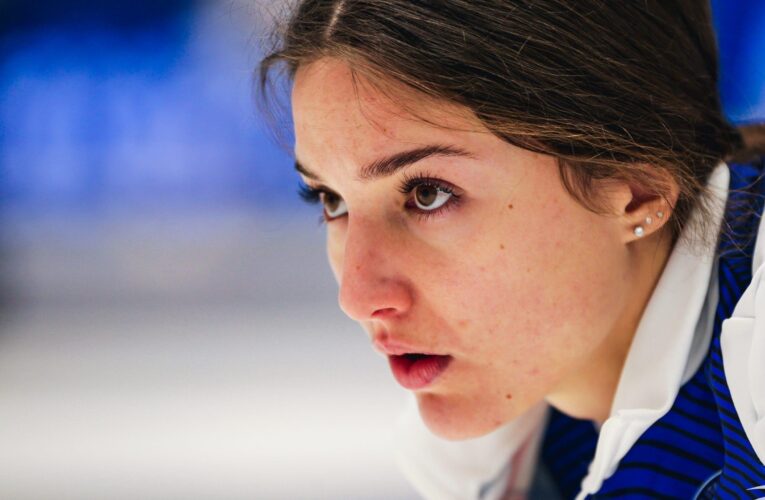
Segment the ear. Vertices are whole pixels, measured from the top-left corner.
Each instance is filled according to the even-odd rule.
[[[637,240],[644,239],[651,235],[659,233],[661,229],[665,228],[679,195],[679,188],[677,183],[669,174],[663,173],[661,179],[661,183],[664,187],[664,193],[658,193],[654,190],[650,190],[638,182],[622,182],[611,186],[608,191],[609,200],[616,216],[618,230],[623,236],[623,241],[627,243]]]

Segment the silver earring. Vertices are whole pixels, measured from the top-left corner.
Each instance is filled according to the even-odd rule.
[[[659,210],[656,214],[659,219],[663,218],[664,214],[664,212],[660,211]]]
[[[634,230],[634,234],[639,237],[643,236],[644,234],[644,228],[641,226],[636,226]]]
[[[645,220],[645,223],[648,225],[652,224],[653,220],[650,216],[647,216]]]

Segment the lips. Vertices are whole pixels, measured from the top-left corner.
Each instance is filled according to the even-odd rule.
[[[448,355],[441,355],[417,353],[400,354],[388,355],[389,364],[393,374],[398,383],[405,388],[412,390],[421,389],[433,383],[449,366],[453,358]]]

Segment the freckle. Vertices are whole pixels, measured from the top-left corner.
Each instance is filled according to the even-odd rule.
[[[504,250],[505,248],[504,244],[500,244],[499,247],[501,250]]]
[[[509,394],[509,393],[505,395],[505,398],[509,400],[510,399],[512,399],[512,394]]]
[[[356,265],[355,270],[358,271],[359,271],[361,267],[360,265]]]
[[[468,325],[468,321],[466,320],[458,320],[458,326],[462,327],[466,327]]]
[[[513,209],[513,204],[511,203],[509,204],[508,205],[508,209]]]

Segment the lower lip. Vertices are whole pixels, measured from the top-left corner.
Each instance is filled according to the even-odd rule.
[[[452,360],[452,357],[447,355],[419,355],[415,356],[407,355],[391,355],[387,357],[394,376],[399,384],[405,388],[411,390],[424,388],[430,384],[445,371]]]

